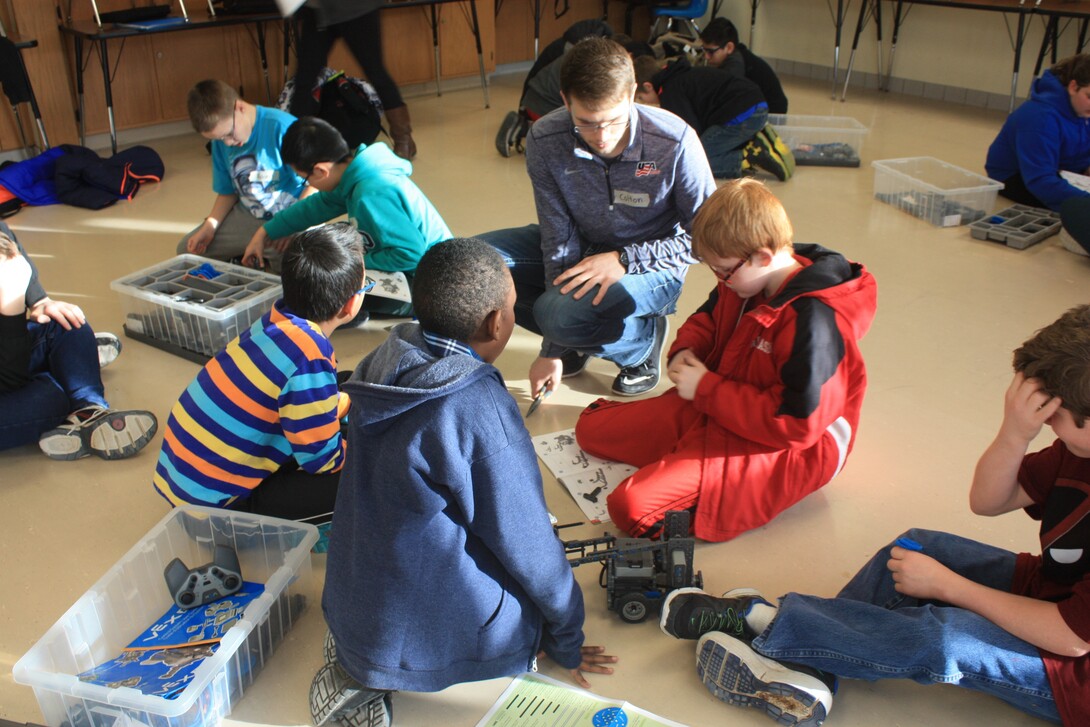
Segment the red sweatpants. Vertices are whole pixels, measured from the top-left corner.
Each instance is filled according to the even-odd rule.
[[[762,525],[832,479],[841,461],[836,443],[829,437],[808,450],[774,449],[740,437],[716,425],[672,389],[660,396],[633,402],[618,402],[601,399],[582,412],[575,428],[578,445],[591,454],[637,466],[639,470],[620,484],[607,498],[608,512],[618,528],[638,538],[659,522],[668,510],[695,508],[692,530],[696,536],[708,541],[725,541]]]

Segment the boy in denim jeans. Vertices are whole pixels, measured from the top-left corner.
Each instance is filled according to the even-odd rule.
[[[970,493],[970,508],[979,515],[996,515],[1022,509],[1040,523],[1041,555],[1018,554],[942,532],[911,530],[883,549],[832,599],[788,592],[775,606],[751,589],[737,589],[718,599],[693,589],[672,594],[664,606],[661,628],[677,638],[698,639],[697,669],[708,690],[727,703],[759,707],[782,724],[819,725],[831,708],[836,676],[855,679],[909,678],[921,683],[955,684],[993,695],[1032,715],[1069,726],[1090,723],[1090,580],[1090,431],[1085,425],[1090,413],[1090,305],[1072,309],[1024,343],[1014,354],[1015,375],[1006,393],[1003,419],[997,436],[978,461]],[[1045,424],[1058,436],[1046,449],[1027,455],[1026,450]]]

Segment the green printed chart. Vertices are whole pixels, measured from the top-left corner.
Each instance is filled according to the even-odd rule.
[[[537,674],[523,674],[515,679],[476,727],[685,727],[679,723],[659,717],[626,702],[608,699]]]

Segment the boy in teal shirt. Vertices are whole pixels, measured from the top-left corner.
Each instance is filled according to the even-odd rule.
[[[394,155],[385,144],[362,145],[351,151],[338,130],[321,119],[306,117],[292,124],[285,135],[281,151],[283,159],[319,193],[279,212],[255,232],[243,256],[245,264],[263,264],[267,247],[280,252],[288,244],[290,235],[345,214],[363,237],[366,262],[368,270],[405,273],[411,287],[413,274],[421,257],[433,244],[452,238],[452,233],[430,201],[410,179],[412,164]],[[368,297],[365,301],[365,310],[392,315],[412,315],[412,305],[383,298]]]

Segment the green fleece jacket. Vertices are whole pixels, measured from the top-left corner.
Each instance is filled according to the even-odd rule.
[[[423,254],[434,244],[454,237],[447,225],[432,204],[410,178],[412,164],[394,155],[385,143],[359,147],[336,188],[329,192],[320,192],[297,202],[278,213],[263,226],[270,239],[279,239],[346,214],[364,238],[366,264],[368,268],[390,272],[414,270]]]

